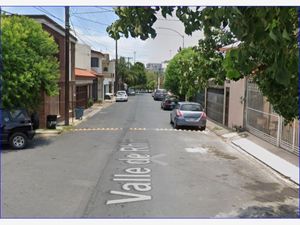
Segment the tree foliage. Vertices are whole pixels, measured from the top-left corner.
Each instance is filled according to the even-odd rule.
[[[170,90],[176,95],[183,97],[191,97],[195,94],[197,90],[195,80],[197,80],[197,73],[194,67],[193,59],[196,57],[196,53],[194,49],[190,48],[186,48],[177,53],[173,59],[169,63],[166,70],[165,75],[165,88]],[[191,85],[192,82],[195,85]]]
[[[129,87],[136,87],[134,86],[141,88],[141,87],[145,88],[147,84],[147,80],[145,67],[143,63],[139,62],[136,62],[133,66],[130,62],[126,62],[126,60],[124,57],[120,57],[120,59],[118,61],[118,74],[122,81],[122,82],[126,83]]]
[[[146,71],[147,84],[146,87],[147,90],[154,90],[157,85],[157,74],[156,74],[152,71]]]
[[[233,80],[237,80],[249,75],[256,83],[264,95],[266,96],[276,112],[285,117],[286,121],[290,121],[298,116],[298,78],[297,73],[299,56],[297,47],[298,25],[296,7],[191,7],[119,7],[114,10],[119,18],[107,30],[110,36],[116,39],[120,38],[120,33],[126,36],[139,37],[144,40],[150,37],[153,38],[157,35],[153,27],[157,18],[156,14],[160,14],[165,17],[175,14],[185,27],[185,33],[189,35],[198,30],[203,30],[206,38],[200,42],[198,47],[200,50],[197,63],[203,64],[207,70],[203,70],[199,75],[204,83],[209,79],[214,78],[214,80],[219,82],[227,77]],[[220,55],[216,54],[216,50],[223,45],[237,41],[241,41],[239,47],[228,52],[224,61]],[[216,69],[221,70],[220,73],[214,72]],[[216,67],[220,64],[222,68]],[[209,55],[213,53],[212,57]]]
[[[48,96],[58,95],[59,65],[55,55],[58,53],[58,48],[52,37],[47,32],[43,31],[42,26],[33,20],[23,16],[2,16],[2,38],[3,46],[2,51],[4,71],[1,76],[3,83],[2,95],[3,107],[8,108],[23,107],[33,111],[37,109],[41,102],[41,94],[44,90]]]
[[[134,83],[131,85],[137,88],[146,88],[147,82],[147,80],[145,68],[144,64],[140,62],[136,62],[133,66],[130,67],[130,73],[133,78],[134,76]]]

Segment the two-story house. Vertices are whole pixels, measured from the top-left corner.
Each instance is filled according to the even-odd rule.
[[[90,101],[94,102],[93,94],[94,84],[97,79],[96,73],[95,72],[91,70],[91,47],[87,45],[78,43],[77,45],[76,43],[76,54],[75,67],[76,89],[76,107],[80,107],[87,108],[88,106],[88,102]]]
[[[35,20],[42,25],[43,29],[49,33],[54,39],[57,45],[58,45],[59,53],[57,54],[57,58],[59,62],[59,67],[60,75],[58,84],[59,86],[59,95],[51,97],[46,95],[45,92],[41,92],[42,99],[42,103],[39,112],[40,127],[45,129],[47,122],[47,115],[57,115],[59,121],[63,121],[65,116],[65,28],[54,21],[45,15],[26,15]],[[69,78],[69,113],[72,117],[74,110],[74,105],[75,101],[74,97],[75,91],[75,45],[77,41],[76,37],[70,34],[70,44],[69,48],[70,62],[70,73],[68,74]]]
[[[91,68],[97,75],[97,79],[95,83],[94,84],[94,92],[93,94],[94,100],[101,101],[105,100],[104,99],[104,79],[102,62],[104,59],[105,55],[99,51],[91,50]]]

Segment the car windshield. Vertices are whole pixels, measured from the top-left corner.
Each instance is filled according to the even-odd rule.
[[[117,92],[117,95],[125,95],[126,94],[125,91],[121,91]]]
[[[12,120],[17,121],[28,119],[28,116],[25,110],[13,110],[15,111],[11,111],[10,113]]]
[[[202,105],[190,104],[185,104],[181,106],[180,110],[185,111],[203,111],[202,107],[200,106]]]

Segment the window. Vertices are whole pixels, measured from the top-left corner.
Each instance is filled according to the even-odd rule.
[[[103,71],[106,72],[108,71],[108,68],[106,67],[104,67]]]
[[[203,111],[202,107],[200,105],[190,104],[184,104],[186,105],[182,105],[181,108],[182,111]]]
[[[95,57],[92,57],[91,60],[91,67],[99,67],[99,59]]]
[[[11,112],[10,111],[10,115],[13,121],[20,121],[28,119],[28,115],[27,115],[26,111],[22,110],[15,110]]]

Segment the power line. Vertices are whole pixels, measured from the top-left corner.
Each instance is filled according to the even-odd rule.
[[[104,32],[97,30],[93,29],[82,26],[76,25],[76,27],[91,31],[96,32],[94,33],[105,34],[108,32]]]
[[[60,18],[54,15],[48,11],[41,7],[38,7],[34,6],[34,8],[48,15],[49,16],[50,16],[57,19],[62,22],[65,23],[63,22],[65,21]]]
[[[73,24],[72,20],[70,18],[70,22],[72,27],[72,31],[74,32],[75,36],[79,38],[84,44],[88,45],[90,44],[88,44],[78,35],[77,34],[77,33]]]
[[[109,26],[109,24],[102,23],[97,21],[92,20],[76,15],[72,14],[72,16],[77,17],[77,18],[91,22],[105,26]]]
[[[10,15],[18,15],[20,14],[14,13],[12,13],[2,9],[1,11]]]
[[[90,14],[103,13],[108,13],[112,11],[91,11],[89,12],[83,12],[73,13],[73,15],[84,14]]]
[[[106,9],[108,8],[98,6],[94,6],[95,8],[99,8],[108,12],[116,12],[114,10]]]

